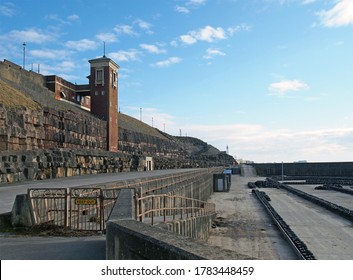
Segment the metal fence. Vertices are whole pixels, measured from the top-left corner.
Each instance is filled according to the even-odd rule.
[[[159,222],[163,222],[172,221],[178,219],[182,220],[191,217],[203,216],[215,213],[215,204],[206,202],[188,197],[185,197],[177,195],[170,195],[166,194],[160,195],[151,195],[140,197],[137,192],[135,196],[136,204],[136,219],[142,222],[150,222],[152,225]]]
[[[28,195],[30,203],[32,218],[34,224],[51,224],[66,227],[75,230],[82,230],[101,231],[105,229],[107,219],[120,192],[120,189],[107,189],[96,187],[90,188],[72,188],[42,189],[38,188],[32,189],[28,189]]]

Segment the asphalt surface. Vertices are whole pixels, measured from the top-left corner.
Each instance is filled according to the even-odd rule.
[[[2,235],[0,238],[0,259],[3,260],[105,260],[105,235],[98,236],[80,237],[50,237],[28,236],[16,236]]]

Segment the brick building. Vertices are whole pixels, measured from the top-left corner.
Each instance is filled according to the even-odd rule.
[[[83,109],[87,110],[97,117],[107,122],[107,151],[118,152],[118,72],[119,66],[111,59],[104,56],[103,57],[89,60],[90,66],[89,84],[81,85],[77,85],[67,81],[62,78],[55,75],[45,76],[47,88],[54,92],[56,100],[57,99],[75,104]]]
[[[90,66],[90,75],[87,77],[90,83],[81,85],[74,84],[56,75],[49,75],[45,76],[31,71],[23,71],[22,67],[14,63],[7,60],[0,62],[1,77],[21,84],[21,77],[26,76],[31,83],[42,86],[44,86],[54,93],[54,98],[61,101],[70,103],[72,105],[91,112],[91,114],[107,123],[106,131],[108,135],[104,135],[107,140],[107,150],[113,152],[118,152],[118,72],[119,66],[111,59],[105,56],[95,59],[89,60]],[[16,71],[21,71],[21,75],[11,75],[11,70]]]

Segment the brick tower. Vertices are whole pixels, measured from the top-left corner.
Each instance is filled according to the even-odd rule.
[[[91,92],[91,113],[103,120],[107,121],[107,151],[118,152],[118,79],[118,72],[119,66],[112,60],[104,56],[100,58],[89,60],[90,66],[90,76],[89,80]]]

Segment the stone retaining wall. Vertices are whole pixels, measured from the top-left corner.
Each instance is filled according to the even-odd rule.
[[[93,149],[106,150],[106,122],[100,120],[87,114],[74,111],[63,111],[45,107],[41,110],[32,110],[25,108],[11,108],[0,105],[0,151],[25,151],[39,149],[53,149],[58,148],[81,149]]]
[[[111,173],[126,171],[130,171],[131,158],[126,155],[101,151],[56,149],[54,150],[41,150],[10,152],[0,152],[0,183],[10,183],[29,180],[39,180],[88,174]]]

